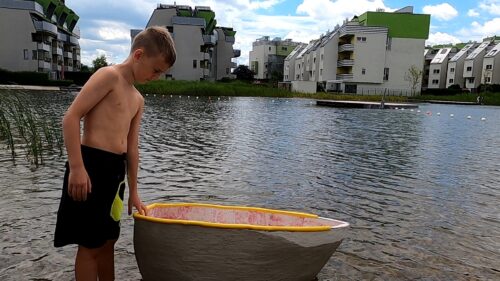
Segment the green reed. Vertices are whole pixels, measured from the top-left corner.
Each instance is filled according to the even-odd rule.
[[[59,150],[59,155],[62,155],[63,145],[61,130],[58,124],[39,111],[39,106],[30,101],[23,93],[18,94],[9,92],[0,94],[0,141],[5,142],[8,149],[10,149],[12,160],[15,161],[19,151],[23,151],[28,161],[36,166],[44,163],[44,158],[48,153],[53,154],[54,150]]]

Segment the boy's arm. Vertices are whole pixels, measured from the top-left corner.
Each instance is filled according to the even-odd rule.
[[[127,158],[129,194],[128,209],[129,216],[132,212],[132,207],[136,208],[140,214],[145,215],[147,210],[140,199],[137,188],[137,178],[139,162],[139,154],[138,143],[140,124],[143,112],[144,106],[144,101],[143,97],[139,95],[140,100],[140,104],[139,109],[133,119],[132,119],[127,141]]]
[[[67,152],[70,170],[68,182],[68,194],[76,201],[85,201],[87,197],[87,193],[91,193],[91,183],[84,166],[81,151],[80,120],[98,103],[111,91],[112,87],[116,82],[118,78],[111,68],[103,68],[96,72],[83,87],[65,114],[62,125],[64,141]]]

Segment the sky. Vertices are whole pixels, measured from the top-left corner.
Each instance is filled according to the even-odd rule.
[[[363,13],[381,8],[389,12],[408,6],[414,6],[414,13],[431,14],[430,35],[425,45],[479,41],[486,37],[500,34],[500,0],[472,0],[438,1],[375,0],[261,0],[257,1],[247,0],[176,0],[176,5],[208,6],[215,11],[218,26],[231,27],[237,32],[234,48],[241,50],[241,56],[234,60],[239,64],[247,64],[253,41],[263,36],[278,37],[306,43],[333,29],[337,24],[342,25],[344,20]],[[92,60],[101,55],[105,55],[108,62],[115,64],[124,61],[128,55],[130,47],[130,29],[144,29],[152,13],[158,4],[174,4],[174,1],[163,0],[102,0],[96,1],[66,0],[66,5],[79,15],[80,41],[82,63],[92,67]]]

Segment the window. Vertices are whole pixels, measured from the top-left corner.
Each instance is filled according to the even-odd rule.
[[[388,81],[389,79],[389,68],[384,68],[384,72],[383,79],[384,81]]]
[[[32,58],[33,60],[37,60],[38,58],[38,52],[35,50],[33,50],[32,53]]]
[[[24,55],[24,60],[29,60],[29,54],[28,49],[24,49],[23,51]]]
[[[364,75],[366,74],[366,69],[364,68],[363,67],[361,72],[363,76]]]
[[[282,46],[281,48],[283,51],[287,51],[287,47]]]
[[[316,63],[316,58],[313,58],[313,63]]]
[[[324,56],[325,55],[321,54],[320,60],[323,61],[324,57]]]
[[[357,85],[355,84],[346,84],[345,87],[345,93],[357,93]]]
[[[193,68],[196,69],[197,67],[197,60],[193,60]]]
[[[362,42],[366,42],[366,37],[357,37],[357,41]]]
[[[449,79],[449,84],[452,84],[454,81],[454,79]]]
[[[491,81],[491,77],[485,77],[485,83],[490,83]]]
[[[492,69],[492,65],[490,64],[488,65],[486,65],[486,69],[488,70]]]
[[[469,83],[474,83],[474,79],[475,81],[474,77],[470,78],[469,79]]]
[[[440,53],[443,54],[445,54],[447,51],[447,49],[442,49]]]
[[[453,73],[455,72],[455,68],[450,68],[450,72]]]
[[[271,47],[269,47],[269,51],[271,51]]]
[[[466,68],[466,71],[470,72],[471,70],[472,72],[472,66],[471,68],[470,66]]]
[[[433,85],[435,85],[439,84],[439,80],[435,79],[433,79],[432,82]]]
[[[320,75],[323,75],[323,69],[320,69]]]
[[[433,74],[439,74],[440,70],[438,69],[434,69],[433,72]]]

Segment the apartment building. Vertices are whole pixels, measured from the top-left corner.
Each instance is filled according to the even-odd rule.
[[[500,43],[499,43],[484,56],[482,73],[481,78],[481,84],[500,84]]]
[[[81,67],[80,49],[79,42],[80,33],[77,23],[80,17],[64,4],[64,0],[0,0],[0,38],[3,38],[0,47],[0,68],[12,71],[31,71],[48,73],[50,79],[63,79],[65,71],[79,71]]]
[[[449,59],[457,53],[457,49],[453,47],[445,47],[447,48],[442,48],[438,50],[431,62],[429,68],[429,80],[428,89],[437,89],[446,87],[446,82],[448,66]]]
[[[463,72],[465,60],[468,55],[477,47],[478,43],[468,43],[454,55],[451,58],[448,62],[445,89],[453,85],[458,85],[462,88],[465,88],[465,84],[463,76]]]
[[[232,28],[224,27],[218,27],[215,14],[210,7],[200,6],[196,6],[194,9],[189,6],[181,5],[171,5],[159,4],[152,14],[146,26],[162,26],[167,28],[171,34],[175,43],[177,54],[177,61],[164,78],[183,80],[220,80],[224,78],[233,78],[232,69],[236,68],[236,63],[231,60],[240,56],[241,51],[233,48],[236,32]],[[142,30],[131,30],[131,40]]]
[[[472,92],[475,92],[479,86],[481,82],[481,78],[483,66],[483,61],[484,57],[489,50],[493,43],[492,41],[483,41],[477,48],[466,57],[464,64],[463,76],[465,81],[465,87]]]
[[[427,89],[429,84],[430,66],[431,62],[439,50],[434,48],[429,47],[424,50],[424,62],[422,78],[421,85],[422,90],[426,90]]]
[[[252,43],[252,49],[249,53],[249,60],[250,68],[255,74],[254,78],[261,80],[270,79],[274,76],[284,76],[284,59],[301,43],[297,42],[294,42],[290,39],[281,40],[283,39],[277,37],[271,40],[269,36],[263,36]]]
[[[316,81],[323,84],[325,89],[347,93],[362,94],[378,94],[395,92],[399,94],[410,95],[414,94],[413,89],[420,89],[420,85],[411,85],[407,78],[410,67],[422,71],[424,58],[425,41],[428,37],[430,20],[430,15],[424,14],[414,14],[411,6],[390,13],[381,11],[368,12],[356,17],[316,40],[311,41],[295,58],[295,79],[303,81]]]
[[[293,80],[299,80],[299,76],[296,77],[296,73],[295,69],[296,63],[295,63],[298,56],[307,45],[308,44],[300,43],[284,60],[283,81],[285,82],[289,82]]]

